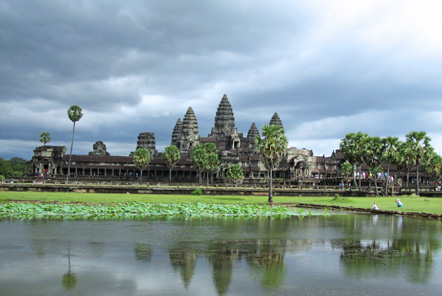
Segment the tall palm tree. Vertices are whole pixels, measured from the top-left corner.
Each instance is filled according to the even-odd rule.
[[[275,125],[271,124],[269,125],[264,125],[262,129],[262,133],[263,139],[259,136],[255,136],[255,149],[260,155],[262,161],[269,171],[269,195],[268,202],[271,203],[273,202],[273,185],[272,187],[273,178],[272,180],[273,171],[279,164],[286,152],[288,141],[284,133],[284,129],[279,125]]]
[[[419,195],[419,182],[420,184],[419,175],[419,168],[420,164],[424,162],[426,158],[430,155],[433,150],[430,144],[431,138],[426,135],[426,132],[421,131],[419,132],[413,131],[406,135],[406,141],[411,149],[411,153],[413,161],[413,163],[416,167],[416,195]]]
[[[142,182],[143,174],[143,170],[147,167],[151,160],[149,150],[142,148],[138,148],[135,152],[133,156],[133,161],[134,163],[140,171],[140,182]]]
[[[390,176],[389,174],[390,172],[390,165],[398,164],[399,160],[399,147],[401,143],[397,137],[393,137],[389,136],[387,137],[382,139],[383,144],[385,148],[385,153],[382,160],[384,162],[387,164],[387,173],[385,187],[385,194],[388,195],[388,184]]]
[[[166,146],[164,153],[163,152],[162,157],[166,162],[166,163],[169,168],[169,181],[173,180],[172,179],[172,171],[173,167],[177,164],[180,159],[181,155],[179,150],[176,145],[171,145],[167,147]]]
[[[68,167],[68,172],[66,180],[66,184],[67,183],[69,178],[70,172],[71,159],[73,146],[75,129],[75,123],[81,119],[83,115],[82,112],[82,108],[77,105],[72,105],[67,111],[68,116],[69,118],[73,123],[73,129],[71,145],[70,152]]]

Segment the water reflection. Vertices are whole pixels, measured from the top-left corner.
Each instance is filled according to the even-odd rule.
[[[326,295],[333,293],[352,295],[356,291],[364,291],[363,295],[374,295],[380,292],[407,295],[422,293],[436,296],[441,287],[440,281],[442,261],[441,254],[441,221],[436,221],[397,217],[362,215],[339,215],[332,216],[279,219],[166,219],[102,220],[93,221],[37,220],[28,221],[6,220],[0,221],[0,295],[71,294],[118,295],[142,295],[147,294],[194,295],[281,294]]]

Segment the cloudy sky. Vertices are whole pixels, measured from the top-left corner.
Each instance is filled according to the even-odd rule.
[[[72,126],[66,112],[70,105],[81,105],[84,115],[76,126],[74,154],[87,154],[96,140],[103,140],[112,155],[127,155],[136,148],[137,137],[140,132],[154,132],[159,152],[170,144],[172,130],[178,118],[182,118],[190,105],[198,118],[200,136],[207,136],[214,124],[215,113],[223,94],[227,94],[232,105],[238,130],[246,134],[253,121],[259,128],[268,123],[274,112],[278,112],[284,125],[290,146],[312,149],[315,155],[330,155],[347,132],[363,131],[376,136],[397,136],[403,138],[410,130],[427,131],[438,154],[442,152],[442,2],[435,0],[372,0],[366,1],[330,0],[256,0],[170,0],[166,1],[74,0],[70,1],[50,0],[0,0],[0,157],[8,159],[14,156],[30,159],[43,131],[50,132],[52,145],[70,145]]]

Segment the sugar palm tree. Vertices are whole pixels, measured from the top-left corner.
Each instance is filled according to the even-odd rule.
[[[133,161],[134,163],[140,171],[140,180],[142,183],[143,171],[146,167],[147,167],[150,162],[150,154],[148,150],[143,148],[138,148],[135,152],[133,157]]]
[[[416,192],[415,190],[416,195],[419,195],[419,167],[421,163],[425,162],[425,159],[430,155],[433,150],[430,144],[431,139],[426,134],[426,132],[421,131],[419,132],[413,131],[406,135],[406,142],[409,146],[413,162],[416,167]]]
[[[390,165],[394,165],[399,163],[399,148],[401,144],[401,143],[397,137],[393,137],[389,136],[387,137],[382,139],[383,144],[385,148],[385,153],[383,156],[382,161],[386,163],[387,165],[387,173],[385,187],[385,194],[388,195],[388,186],[390,175]]]
[[[169,181],[173,180],[172,179],[172,171],[173,167],[177,164],[181,157],[179,149],[174,145],[171,145],[165,148],[165,152],[162,154],[162,158],[166,161],[166,163],[169,168]]]
[[[67,111],[68,116],[69,118],[73,123],[73,128],[71,145],[70,152],[68,167],[68,172],[66,180],[66,184],[67,183],[69,178],[70,172],[71,159],[73,146],[75,129],[75,123],[81,119],[83,115],[82,112],[82,108],[76,105],[72,105]]]
[[[273,202],[273,184],[272,186],[273,178],[273,171],[279,164],[286,152],[288,141],[284,133],[284,129],[278,125],[264,125],[262,129],[262,133],[263,139],[259,136],[255,136],[255,149],[261,157],[262,161],[269,171],[269,195],[268,202],[271,203]]]

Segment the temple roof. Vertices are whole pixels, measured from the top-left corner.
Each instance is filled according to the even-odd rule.
[[[247,137],[253,139],[257,136],[260,136],[258,128],[257,128],[255,123],[253,122],[248,132]]]

